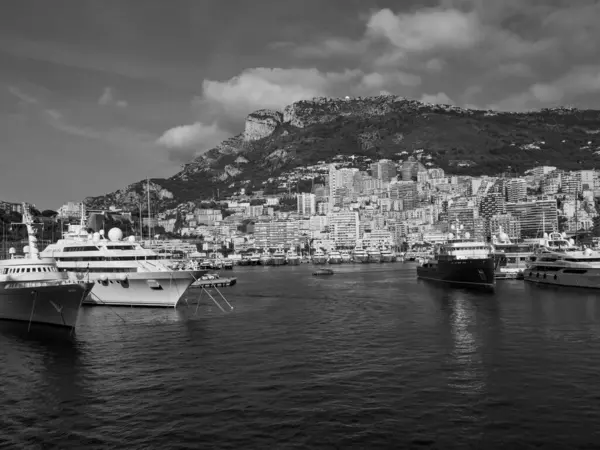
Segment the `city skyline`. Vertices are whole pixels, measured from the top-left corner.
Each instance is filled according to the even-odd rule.
[[[11,201],[27,200],[56,209],[62,201],[103,194],[147,177],[163,177],[173,175],[182,163],[242,129],[244,117],[258,108],[280,108],[297,100],[318,96],[371,95],[387,92],[421,100],[484,108],[517,110],[565,104],[597,108],[599,94],[597,56],[599,5],[591,1],[519,2],[512,0],[494,3],[475,0],[405,1],[401,7],[388,0],[315,2],[264,1],[250,6],[246,1],[163,2],[148,0],[141,9],[136,2],[55,1],[17,0],[6,2],[0,22],[0,126],[5,159],[0,170],[0,186],[4,199]]]

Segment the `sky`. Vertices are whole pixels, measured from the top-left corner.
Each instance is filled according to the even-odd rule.
[[[56,209],[66,202],[108,193],[146,177],[170,177],[186,162],[242,130],[246,115],[259,108],[280,109],[295,101],[320,96],[363,96],[389,93],[433,103],[444,103],[473,108],[520,111],[561,105],[600,109],[600,2],[594,0],[159,0],[4,0],[0,22],[0,201],[30,201],[40,208]]]

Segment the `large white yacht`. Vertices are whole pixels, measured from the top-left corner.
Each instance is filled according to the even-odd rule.
[[[294,249],[289,249],[286,255],[286,263],[289,265],[299,265],[301,261],[299,256]]]
[[[0,260],[0,319],[21,321],[30,323],[37,323],[72,328],[76,326],[80,308],[84,299],[92,289],[94,283],[72,281],[66,273],[59,271],[55,261],[49,258],[40,258],[35,233],[29,213],[24,205],[23,221],[27,227],[29,245],[23,248],[25,255],[17,256],[14,248],[10,249],[11,258],[7,260]]]
[[[382,261],[381,254],[380,250],[374,247],[370,247],[367,249],[368,261],[369,262],[373,262],[378,263]]]
[[[556,232],[543,239],[540,246],[532,257],[524,273],[524,279],[530,282],[562,286],[600,289],[600,252],[587,248],[583,250],[577,247],[564,236]]]
[[[174,270],[169,264],[168,260],[160,259],[158,254],[149,249],[145,249],[131,236],[124,241],[122,231],[117,228],[110,229],[107,240],[103,232],[88,234],[83,225],[70,225],[68,233],[56,243],[48,245],[40,255],[54,258],[59,269],[68,273],[72,279],[91,281],[95,284],[91,293],[83,303],[89,304],[119,306],[175,307],[189,286],[207,272],[206,270]]]
[[[356,262],[365,263],[369,262],[369,258],[366,250],[365,250],[361,247],[356,247],[353,251],[353,261]]]

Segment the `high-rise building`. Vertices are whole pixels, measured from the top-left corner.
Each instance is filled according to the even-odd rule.
[[[346,248],[353,248],[356,244],[356,242],[359,237],[359,219],[358,212],[354,211],[340,211],[328,214],[329,229],[337,247]]]
[[[335,193],[338,188],[345,187],[352,191],[354,186],[354,179],[355,175],[360,171],[356,168],[348,168],[336,169],[334,164],[329,165],[329,174],[328,178],[330,191],[330,196],[335,195]]]
[[[417,206],[418,202],[418,198],[417,183],[410,181],[406,182],[399,182],[394,184],[390,186],[390,198],[394,200],[402,200],[403,210],[408,210],[413,209]]]
[[[514,203],[510,202],[506,203],[506,213],[511,215],[520,221],[521,237],[537,237],[543,232],[549,233],[558,230],[558,217],[557,204],[555,199],[539,200],[532,202],[520,202]]]
[[[371,164],[371,176],[376,179],[381,180],[384,182],[389,182],[392,178],[396,176],[396,166],[394,162],[386,159],[383,159],[378,161]]]
[[[316,214],[316,195],[311,193],[302,193],[297,195],[297,210],[298,214],[305,216],[311,216]]]
[[[506,184],[507,198],[508,202],[517,202],[523,200],[527,198],[527,183],[525,179],[519,178],[509,179]]]

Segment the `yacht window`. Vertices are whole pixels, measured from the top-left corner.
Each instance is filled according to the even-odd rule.
[[[92,251],[99,251],[99,248],[94,246],[83,246],[81,247],[67,247],[62,250],[65,252],[73,252]]]

